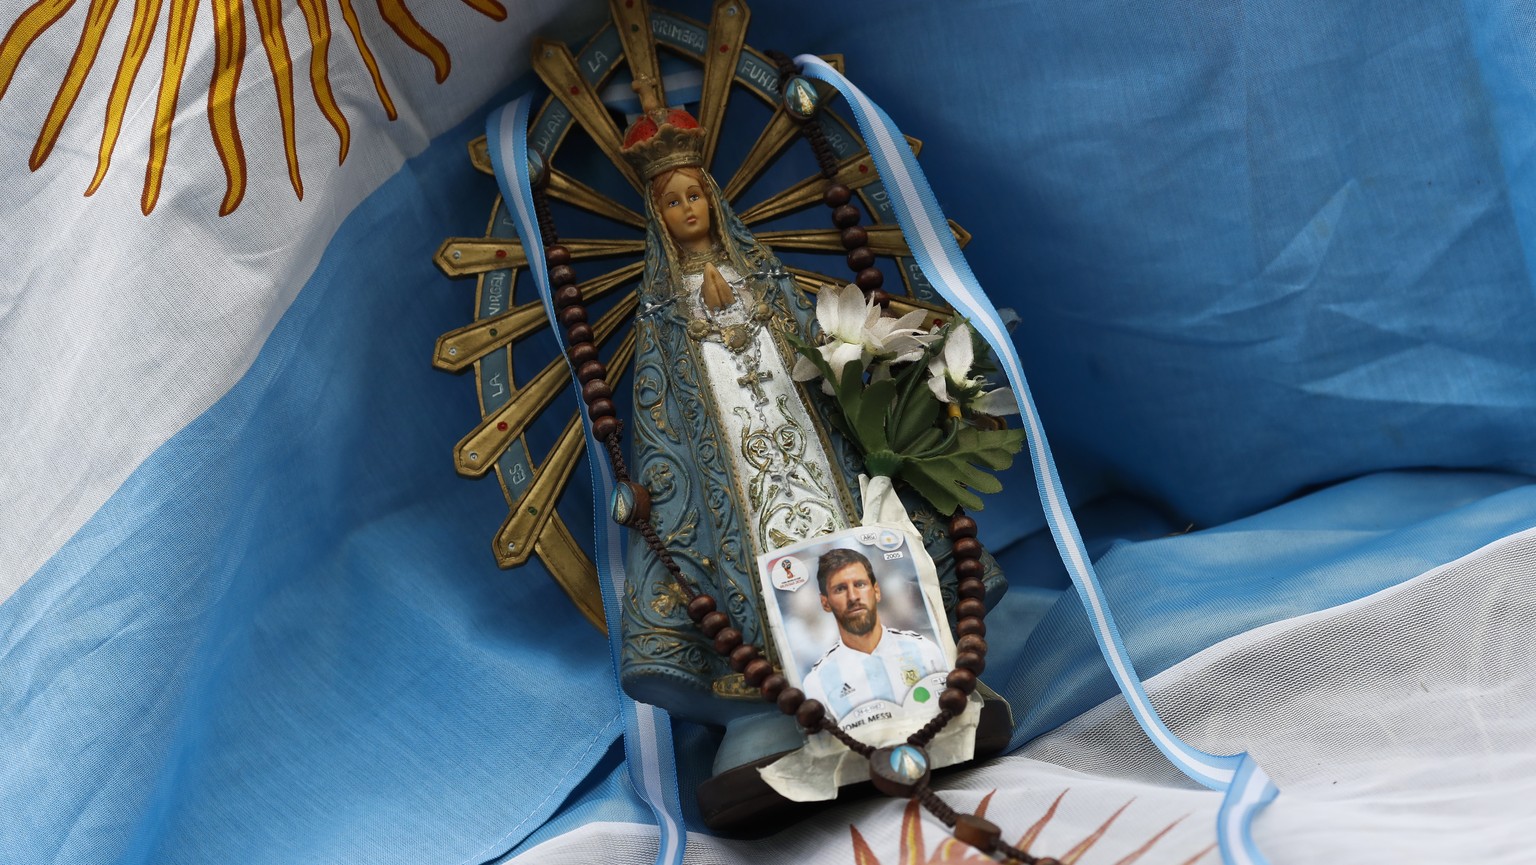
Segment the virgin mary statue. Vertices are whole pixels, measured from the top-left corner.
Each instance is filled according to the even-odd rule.
[[[778,260],[737,218],[702,165],[704,132],[686,110],[660,108],[655,98],[625,136],[623,152],[645,182],[648,223],[645,266],[637,316],[631,472],[650,491],[652,524],[686,579],[714,597],[748,643],[761,647],[777,668],[756,576],[756,556],[785,545],[860,524],[855,496],[863,458],[830,426],[826,400],[791,377],[795,354],[785,334],[817,338],[813,305]],[[719,724],[770,710],[693,624],[670,574],[645,544],[631,543],[628,551],[621,678],[628,694],[684,717]],[[930,512],[914,514],[952,599],[954,562],[940,524]],[[989,583],[1002,583],[988,558]]]

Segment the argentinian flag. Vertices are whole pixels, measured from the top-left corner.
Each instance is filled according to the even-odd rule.
[[[1536,95],[1536,45],[1518,4],[1222,2],[754,5],[749,45],[842,57],[847,79],[913,137],[937,207],[972,236],[964,260],[993,305],[1018,312],[1015,347],[1060,473],[1048,519],[1022,460],[978,518],[1013,587],[988,620],[988,682],[1017,713],[1008,755],[937,779],[946,802],[986,816],[1038,855],[1095,863],[1470,861],[1522,865],[1536,840],[1528,812],[1536,770],[1536,528]],[[606,644],[536,563],[503,573],[486,547],[507,508],[500,488],[455,475],[451,448],[480,415],[471,384],[430,367],[434,340],[470,320],[473,288],[431,264],[443,237],[482,235],[497,183],[470,168],[465,148],[497,107],[542,91],[526,72],[534,35],[581,44],[609,15],[605,4],[319,0],[41,0],[0,9],[0,748],[0,863],[481,865],[490,862],[883,863],[966,860],[937,823],[893,800],[860,798],[746,841],[707,834],[692,802],[719,735],[622,702]],[[1234,811],[1179,772],[1142,726],[1149,707],[1177,740],[1209,754],[1249,753],[1283,792],[1262,811]],[[1141,692],[1127,703],[1047,528],[1071,518]],[[665,52],[661,72],[685,99],[699,84]],[[774,170],[793,181],[812,169],[798,141]],[[739,158],[757,130],[750,125],[720,149]],[[626,750],[620,740],[634,726],[658,747]],[[551,411],[534,432],[552,437],[569,415]],[[678,12],[708,20],[708,3],[678,0]]]

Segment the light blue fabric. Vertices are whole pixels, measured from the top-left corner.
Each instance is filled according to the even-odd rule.
[[[561,835],[579,831],[587,824],[597,822],[611,822],[643,825],[655,823],[656,817],[652,808],[635,790],[622,746],[616,743],[560,807],[556,815],[532,833],[501,860],[513,859],[539,844]],[[656,849],[656,836],[649,837],[651,851]]]
[[[453,474],[450,448],[477,416],[472,383],[431,369],[431,346],[438,335],[463,323],[472,307],[473,282],[449,283],[430,262],[443,236],[478,234],[495,191],[493,181],[468,169],[463,143],[483,129],[483,116],[442,137],[355,211],[239,386],[147,460],[85,528],[0,610],[0,862],[8,863],[481,863],[501,854],[542,823],[606,752],[621,731],[606,644],[536,563],[513,574],[497,570],[488,543],[507,507],[494,481],[470,483]]]
[[[1021,313],[1015,338],[1089,546],[1098,562],[1130,651],[1147,676],[1243,628],[1357,597],[1536,522],[1536,496],[1526,479],[1490,473],[1371,473],[1432,467],[1536,471],[1536,177],[1536,60],[1529,12],[1515,2],[1033,2],[756,5],[749,38],[755,46],[845,55],[849,74],[924,146],[921,161],[947,214],[974,234],[966,256],[997,304]],[[447,453],[477,414],[471,386],[427,366],[433,339],[468,320],[470,286],[446,282],[429,263],[441,237],[481,233],[494,183],[465,169],[462,145],[484,125],[474,117],[407,167],[354,214],[242,383],[147,462],[69,545],[0,609],[0,862],[470,863],[494,859],[545,820],[574,789],[580,803],[548,831],[642,814],[609,748],[619,731],[604,643],[535,566],[509,575],[495,570],[486,545],[506,507],[494,485],[457,479]],[[1049,600],[1063,584],[1023,466],[1009,474],[1010,492],[978,516],[1017,588],[989,618],[989,680],[1014,702],[1020,743],[1114,693],[1074,599]],[[679,725],[685,809],[713,734]],[[578,711],[549,703],[551,681],[584,695]],[[775,177],[810,173],[800,144]],[[547,441],[564,417],[556,411],[532,432]],[[569,513],[574,535],[589,537],[592,518]],[[706,19],[704,2],[666,4]],[[826,226],[819,208],[795,224]]]
[[[1111,488],[1139,492],[1203,527],[1248,514],[1307,488],[1382,469],[1429,466],[1536,470],[1536,285],[1532,181],[1536,128],[1536,49],[1528,11],[1516,4],[1362,2],[1329,4],[1099,0],[1066,4],[1041,2],[886,3],[877,14],[848,3],[754,17],[755,43],[845,54],[848,74],[909,133],[925,141],[920,159],[945,212],[974,235],[966,258],[999,307],[1013,306],[1023,318],[1014,336],[1074,504]]]
[[[1536,486],[1529,477],[1489,473],[1412,472],[1375,475],[1341,484],[1262,513],[1210,530],[1117,545],[1097,561],[1098,570],[1138,671],[1148,678],[1213,643],[1255,627],[1354,600],[1422,573],[1509,534],[1536,525]],[[1000,658],[989,658],[988,681],[1011,701],[1016,713],[1015,747],[1118,693],[1100,660],[1081,605],[1071,593],[1064,593],[1021,646]],[[997,612],[1006,622],[1008,598]]]

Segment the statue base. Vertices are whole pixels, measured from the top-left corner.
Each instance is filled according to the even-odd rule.
[[[715,762],[715,775],[699,784],[696,791],[703,820],[709,829],[746,837],[763,836],[779,830],[785,825],[824,810],[827,802],[794,802],[783,797],[762,779],[759,770],[798,748],[805,740],[790,718],[783,716],[754,716],[729,725]],[[937,771],[941,773],[970,765],[998,755],[1007,747],[1013,732],[1012,710],[1003,698],[985,693],[976,734],[974,758],[964,763]],[[868,781],[841,787],[836,802],[879,795]],[[739,762],[745,754],[761,753],[774,742],[782,746],[764,756]]]

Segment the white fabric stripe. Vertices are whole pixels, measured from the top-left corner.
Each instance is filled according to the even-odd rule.
[[[634,703],[641,746],[642,780],[646,788],[646,799],[652,803],[661,803],[662,807],[654,808],[659,819],[665,822],[659,826],[661,846],[658,856],[658,862],[680,862],[682,855],[683,833],[664,794],[661,784],[662,769],[660,765],[657,744],[659,740],[658,717],[661,711],[650,705]]]
[[[513,858],[505,861],[500,865],[512,865],[524,861],[538,861],[544,859],[546,855],[564,853],[572,846],[579,843],[580,836],[601,835],[615,838],[628,836],[640,840],[647,840],[655,836],[655,827],[649,824],[612,821],[595,821],[583,825],[573,831],[550,837]]]
[[[1476,850],[1475,861],[1526,862],[1512,828],[1531,823],[1521,809],[1536,776],[1530,706],[1535,658],[1528,644],[1534,594],[1519,588],[1536,569],[1536,529],[1523,529],[1365,597],[1259,627],[1225,639],[1146,681],[1173,719],[1196,724],[1207,741],[1241,738],[1262,758],[1264,774],[1283,781],[1288,796],[1274,800],[1248,830],[1275,862],[1328,851],[1341,862],[1426,861],[1455,858],[1459,843]],[[1113,698],[1032,743],[1020,754],[1094,775],[1139,778],[1149,784],[1175,784],[1170,772],[1146,760],[1149,749],[1121,697]],[[1233,784],[1231,803],[1236,808],[1247,779]],[[1274,676],[1253,678],[1252,670],[1279,670]]]

